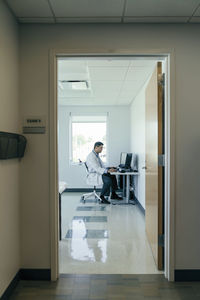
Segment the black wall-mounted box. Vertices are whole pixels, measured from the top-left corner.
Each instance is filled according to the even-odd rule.
[[[25,149],[27,141],[27,139],[22,135],[13,133],[1,132],[0,130],[0,159],[2,160],[16,158],[20,158],[24,156]]]

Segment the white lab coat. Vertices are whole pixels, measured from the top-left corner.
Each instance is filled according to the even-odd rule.
[[[105,165],[101,159],[100,159],[102,167],[101,167],[98,159],[94,152],[93,151],[87,156],[86,163],[88,168],[88,172],[86,181],[88,185],[96,186],[104,184],[103,183],[102,178],[102,174],[104,174],[106,168]]]

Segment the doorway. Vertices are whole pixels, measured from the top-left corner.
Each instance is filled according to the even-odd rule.
[[[138,62],[142,60],[142,59],[145,60],[150,61],[150,58],[142,56],[144,57],[140,58],[142,57],[134,57],[134,60]],[[122,60],[127,61],[129,60],[130,62],[130,57],[125,57],[121,58],[123,57],[118,57],[118,59]],[[166,59],[164,55],[162,58],[154,57],[153,59],[154,61],[159,60],[159,59],[164,60]],[[55,57],[56,61],[58,57]],[[104,61],[106,57],[103,57]],[[169,115],[168,117],[167,115],[167,121],[168,119]],[[168,123],[167,126],[166,128],[168,128]],[[108,58],[111,59],[111,57]],[[96,58],[97,60],[97,57]],[[98,58],[99,60],[99,57]],[[116,60],[116,57],[115,58]],[[113,61],[113,58],[112,59]],[[59,129],[60,131],[60,128]],[[166,171],[167,173],[167,170]],[[166,253],[165,254],[166,256]],[[165,272],[166,274],[166,271]]]

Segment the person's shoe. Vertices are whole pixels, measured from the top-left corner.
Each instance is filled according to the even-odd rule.
[[[101,200],[100,203],[106,204],[110,204],[110,202],[106,200],[104,196],[102,195],[100,195]]]
[[[123,198],[119,196],[115,193],[112,193],[111,195],[111,199],[118,200],[123,200]]]

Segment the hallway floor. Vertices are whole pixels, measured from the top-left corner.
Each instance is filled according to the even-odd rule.
[[[178,283],[171,283],[166,280],[163,275],[153,274],[155,275],[76,275],[70,275],[64,274],[57,282],[31,281],[21,281],[16,288],[14,293],[10,299],[13,300],[89,300],[87,299],[94,300],[96,299],[101,300],[151,300],[200,300],[200,283],[198,282],[188,283],[184,282]]]
[[[149,244],[146,237],[145,230],[145,217],[141,212],[137,205],[105,205],[96,203],[95,199],[88,199],[84,205],[80,200],[82,193],[64,193],[62,196],[62,240],[59,245],[60,273],[69,274],[150,274],[163,273],[158,271],[155,265]]]

